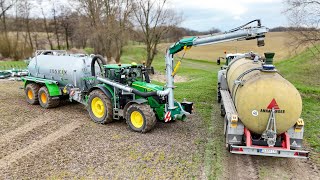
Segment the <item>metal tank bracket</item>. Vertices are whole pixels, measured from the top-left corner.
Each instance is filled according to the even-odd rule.
[[[276,128],[276,124],[275,111],[273,107],[272,110],[270,113],[270,114],[266,130],[263,132],[261,137],[266,141],[267,141],[267,143],[269,147],[273,147],[275,145],[277,136]]]

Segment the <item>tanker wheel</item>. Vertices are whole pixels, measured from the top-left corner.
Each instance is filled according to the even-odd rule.
[[[222,101],[221,106],[221,113],[220,113],[223,118],[226,114],[225,109]]]
[[[217,102],[220,103],[221,103],[221,98],[222,100],[221,94],[219,89],[218,88],[217,97]]]
[[[34,105],[39,104],[38,92],[40,88],[40,86],[38,84],[34,83],[29,83],[25,88],[26,98],[28,103]]]
[[[58,106],[60,101],[58,97],[54,97],[50,96],[49,92],[46,86],[42,86],[39,90],[38,93],[38,97],[40,105],[41,106],[44,108],[49,109],[49,108],[53,108]]]
[[[220,89],[220,83],[218,83],[217,94],[217,99],[218,103],[221,103],[221,99],[222,99],[220,91],[221,87]]]
[[[126,122],[131,130],[138,132],[140,132],[145,133],[151,130],[155,125],[157,121],[155,113],[154,113],[152,108],[149,105],[145,104],[132,104],[128,109],[126,115],[127,115],[126,120]]]
[[[105,124],[113,121],[113,110],[112,103],[109,97],[104,93],[100,90],[94,90],[89,94],[88,105],[88,111],[91,118],[94,122],[102,124]]]

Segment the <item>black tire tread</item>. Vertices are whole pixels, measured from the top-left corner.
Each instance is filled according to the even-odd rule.
[[[106,124],[112,122],[113,122],[113,108],[112,103],[109,97],[104,94],[106,93],[104,93],[100,90],[95,90],[91,92],[89,96],[89,100],[92,96],[96,97],[100,97],[101,98],[104,103],[105,101],[105,103],[107,107],[107,116],[101,121],[96,121],[92,118],[91,118],[94,122],[102,124]],[[94,113],[89,109],[91,109],[90,106],[92,105],[88,104],[88,109],[89,113]]]
[[[49,93],[49,92],[46,86],[42,86],[39,90],[38,97],[40,99],[40,95],[41,93],[39,92],[44,91],[46,93],[47,97],[47,102],[46,104],[42,104],[41,101],[41,100],[39,100],[40,104],[42,107],[47,109],[57,107],[59,105],[60,101],[60,99],[52,99],[54,98],[50,96]]]
[[[39,104],[38,92],[40,88],[40,85],[36,83],[30,83],[26,85],[25,90],[27,102],[30,104],[35,105]],[[27,93],[27,92],[29,88],[32,90],[34,99],[32,100],[29,99]]]
[[[130,112],[132,108],[135,108],[140,110],[143,114],[145,118],[145,125],[141,131],[143,133],[150,132],[148,131],[152,130],[155,125],[157,121],[156,115],[155,114],[152,108],[147,104],[133,104],[128,108],[128,112]],[[126,120],[128,125],[129,125],[130,117],[131,114],[129,113],[127,113],[127,117]],[[129,127],[130,129],[130,126]]]

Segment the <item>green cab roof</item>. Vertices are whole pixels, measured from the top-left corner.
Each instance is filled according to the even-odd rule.
[[[106,68],[111,69],[117,69],[131,67],[136,66],[140,67],[143,65],[139,64],[134,64],[136,65],[132,64],[120,64],[122,65],[116,64],[108,64],[103,66]]]

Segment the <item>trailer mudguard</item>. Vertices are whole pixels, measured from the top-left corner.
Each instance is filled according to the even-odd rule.
[[[61,91],[58,85],[58,83],[57,81],[45,79],[32,77],[26,76],[27,77],[22,77],[21,79],[24,83],[24,87],[26,87],[26,85],[32,82],[40,84],[44,84],[47,88],[50,96],[57,96],[61,95]]]

